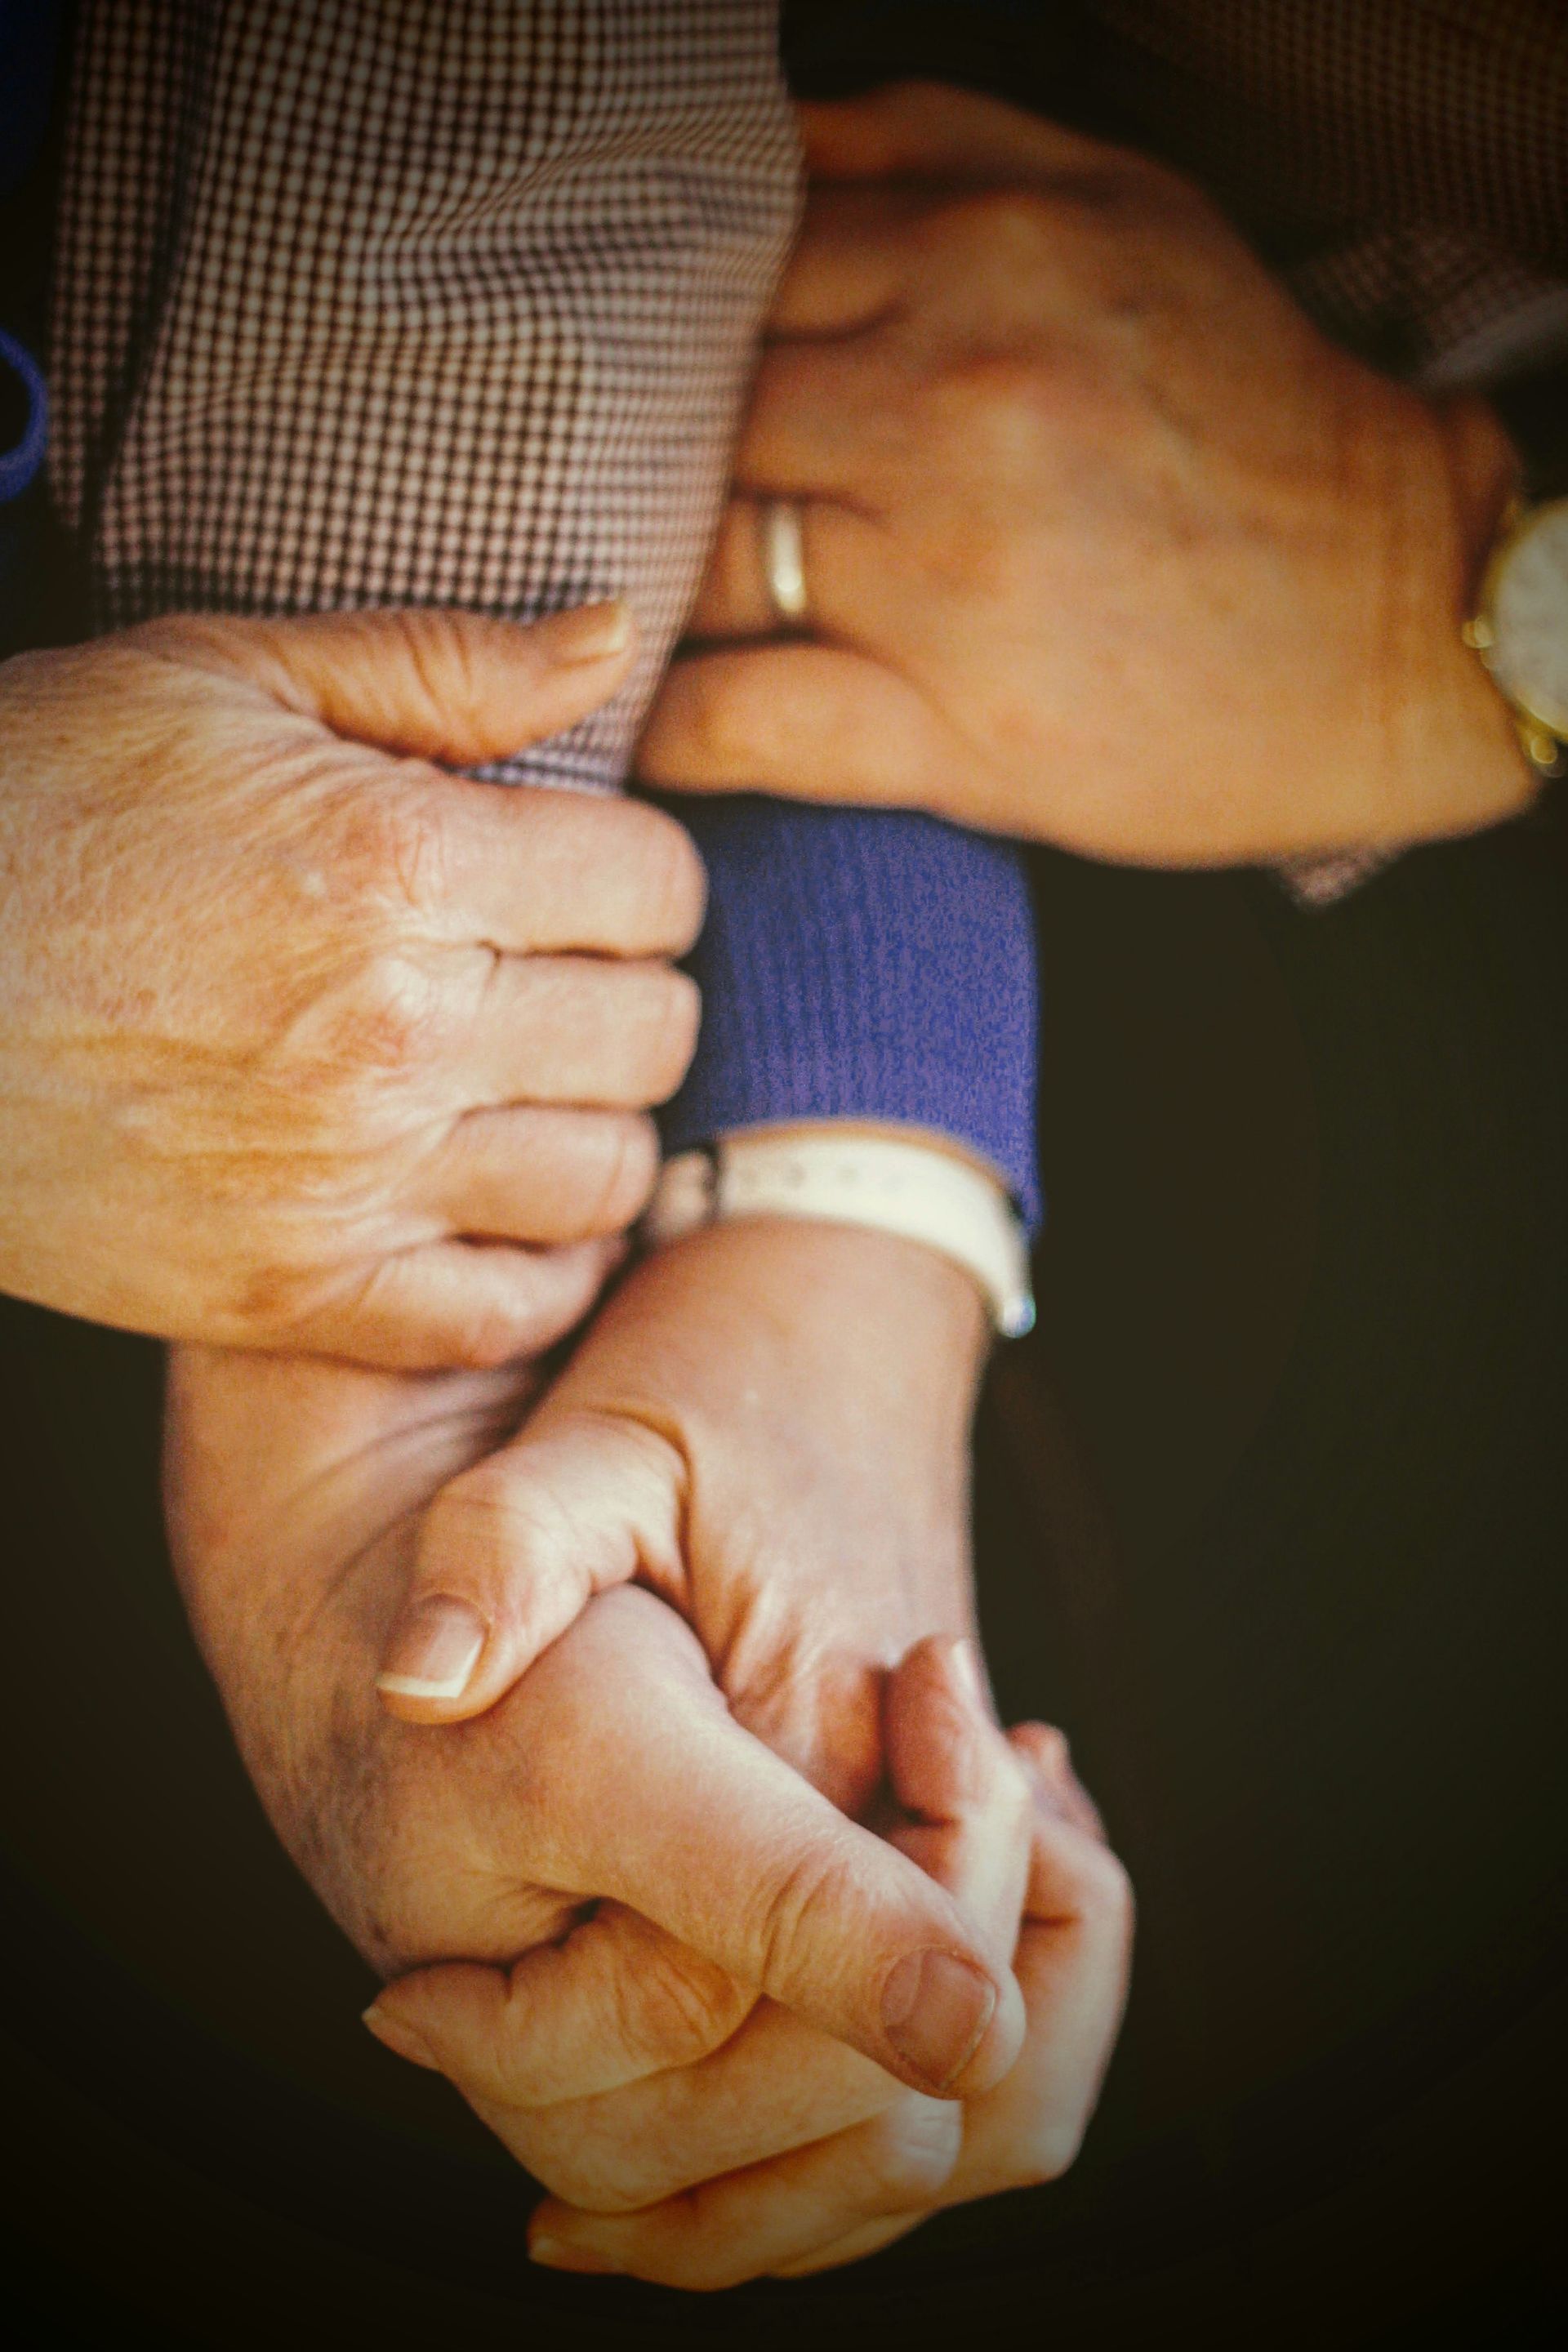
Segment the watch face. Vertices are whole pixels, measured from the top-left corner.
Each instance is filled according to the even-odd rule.
[[[1493,636],[1489,665],[1509,696],[1561,740],[1568,738],[1568,499],[1541,508],[1503,552],[1492,585],[1489,619]]]

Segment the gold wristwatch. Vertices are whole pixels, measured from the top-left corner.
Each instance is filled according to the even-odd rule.
[[[1465,642],[1479,654],[1510,709],[1527,757],[1541,777],[1552,779],[1568,771],[1568,499],[1567,496],[1534,505],[1516,502],[1507,517],[1483,580],[1478,614],[1464,628]]]

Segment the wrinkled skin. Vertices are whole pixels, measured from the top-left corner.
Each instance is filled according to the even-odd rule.
[[[426,1521],[412,1594],[466,1594],[490,1628],[488,1653],[462,1700],[399,1708],[422,1719],[481,1711],[592,1593],[636,1572],[693,1622],[742,1721],[853,1812],[892,1801],[895,1840],[962,1901],[995,1962],[1016,1968],[1029,2017],[1025,2050],[1000,2085],[963,2105],[900,2089],[885,2069],[774,2003],[685,2019],[629,2053],[611,2002],[557,1970],[436,1968],[404,1976],[375,2012],[394,2048],[442,2069],[531,2172],[554,2192],[532,2225],[536,2260],[703,2289],[848,2262],[888,2243],[942,2206],[1058,2177],[1075,2155],[1121,2016],[1131,1923],[1129,1889],[1055,1733],[1023,1726],[1005,1744],[942,1643],[916,1636],[971,1625],[964,1438],[980,1333],[973,1288],[930,1254],[885,1237],[758,1223],[720,1228],[641,1266],[612,1300],[521,1434],[444,1490]],[[896,1678],[866,1670],[904,1656]],[[668,1990],[662,1948],[651,1973]]]
[[[967,1622],[963,1541],[941,1577],[889,1570],[888,1454],[839,1445],[862,1484],[841,1471],[830,1510],[800,1509],[812,1413],[740,1415],[729,1484],[721,1476],[721,1390],[696,1376],[710,1426],[668,1379],[659,1444],[691,1444],[689,1609],[725,1602],[724,1504],[762,1478],[781,1525],[742,1533],[731,1606],[743,1621],[753,1571],[773,1571],[768,1605],[721,1667],[727,1713],[690,1633],[647,1590],[608,1589],[481,1718],[433,1729],[395,1722],[375,1705],[370,1676],[405,1584],[418,1517],[441,1484],[491,1450],[531,1400],[526,1374],[395,1380],[326,1365],[187,1353],[174,1368],[168,1478],[177,1550],[192,1613],[259,1790],[292,1853],[363,1950],[396,1979],[372,2019],[394,2049],[443,2067],[528,2168],[559,2193],[536,2221],[541,2258],[705,2286],[869,2252],[941,2205],[1056,2174],[1077,2147],[1121,2009],[1129,1922],[1125,1885],[1053,1737],[1036,1726],[1002,1743],[948,1639],[917,1641],[896,1675],[883,1664],[933,1612]],[[935,2098],[875,2061],[844,1965],[904,1929],[908,1888],[871,1887],[797,1781],[735,1726],[769,1730],[841,1791],[870,1784],[866,1706],[823,1702],[810,1685],[831,1651],[876,1660],[871,1728],[887,1783],[875,1814],[907,1856],[959,1901],[972,1944],[997,1972],[1016,1959],[1028,2022],[1004,2004],[955,2097]],[[679,1363],[687,1316],[693,1364],[725,1363],[738,1396],[779,1349],[792,1297],[808,1323],[825,1297],[921,1297],[901,1244],[857,1276],[847,1259],[784,1279],[794,1244],[852,1251],[858,1237],[761,1228],[710,1235],[656,1262],[645,1312],[635,1278],[611,1305],[602,1374],[586,1341],[568,1379],[607,1396],[638,1361]],[[969,1353],[910,1355],[917,1307],[888,1318],[890,1421],[948,1458],[943,1507],[963,1529],[961,1458],[976,1345],[955,1293],[924,1302],[926,1337],[970,1335]],[[870,1341],[837,1395],[818,1377],[816,1442],[846,1433],[845,1395],[858,1389],[857,1436],[873,1435]],[[909,1365],[932,1367],[957,1400],[912,1410]],[[791,1593],[805,1621],[828,1608],[837,1644],[791,1640]],[[620,1398],[651,1414],[658,1379],[647,1370]],[[867,1580],[858,1612],[832,1586]],[[834,1538],[833,1577],[813,1555]],[[748,1366],[747,1329],[765,1334]]]
[[[1199,192],[1164,168],[990,99],[912,85],[803,113],[815,184],[805,233],[780,293],[737,462],[737,489],[693,626],[700,635],[739,642],[695,653],[671,671],[642,747],[643,773],[660,785],[922,806],[962,823],[1052,842],[1095,857],[1164,866],[1258,861],[1463,833],[1518,812],[1536,788],[1500,698],[1458,635],[1518,467],[1502,426],[1477,400],[1430,400],[1376,373],[1325,341]],[[746,643],[776,635],[759,554],[759,501],[780,495],[802,503],[811,642]]]
[[[887,1383],[879,1446],[866,1406],[859,1480],[839,1475],[836,1528],[801,1474],[845,1428],[844,1395],[820,1372],[812,1416],[756,1411],[732,1432],[727,1485],[718,1430],[693,1435],[692,1587],[734,1633],[712,1676],[700,1640],[663,1601],[638,1586],[601,1591],[500,1702],[474,1722],[434,1728],[395,1721],[376,1699],[374,1670],[405,1590],[421,1517],[440,1487],[491,1452],[532,1399],[527,1372],[398,1379],[324,1364],[185,1351],[172,1370],[168,1484],[175,1549],[194,1621],[257,1785],[291,1853],[360,1948],[386,1973],[440,1957],[508,1960],[532,1950],[535,1979],[647,1984],[646,1919],[659,1928],[669,2011],[686,2011],[690,2035],[665,2063],[706,2053],[763,1990],[925,2088],[939,2078],[900,2054],[882,2028],[881,1990],[901,1955],[940,1948],[984,1974],[994,2003],[988,2024],[952,2052],[950,2088],[994,2080],[1016,2050],[1023,2021],[1016,1986],[932,1882],[852,1822],[756,1735],[777,1740],[827,1787],[865,1793],[879,1775],[875,1696],[892,1661],[924,1633],[967,1622],[963,1454],[978,1354],[978,1312],[962,1282],[935,1307],[901,1257],[881,1267],[887,1345],[968,1330],[968,1356],[927,1355],[941,1405],[913,1415],[902,1377]],[[662,1282],[684,1260],[687,1344],[695,1363],[725,1328],[759,1333],[759,1370],[780,1356],[763,1299],[763,1264],[730,1231],[642,1270]],[[907,1481],[887,1474],[917,1428],[931,1437],[935,1471]],[[720,1507],[754,1494],[777,1497],[776,1525],[739,1515],[732,1555]],[[611,1345],[636,1359],[637,1276],[615,1304]],[[847,1236],[756,1230],[772,1274],[795,1238],[842,1250]],[[647,1313],[648,1343],[675,1359],[678,1319],[667,1300]],[[826,1289],[799,1262],[794,1291],[808,1332]],[[835,1581],[861,1592],[827,1612],[828,1639],[813,1623]],[[560,1953],[553,1943],[590,1901],[605,1906]],[[671,1381],[668,1430],[687,1409]]]
[[[666,960],[689,947],[702,914],[701,865],[680,827],[634,802],[487,786],[437,765],[496,757],[568,726],[617,689],[632,657],[629,616],[613,605],[524,627],[451,613],[364,614],[270,622],[181,618],[0,667],[0,1287],[90,1319],[205,1343],[328,1351],[396,1366],[498,1362],[550,1344],[585,1312],[654,1179],[657,1143],[646,1110],[679,1083],[696,1038],[696,991]]]
[[[1058,2179],[1073,2161],[1096,2100],[1123,2003],[1132,1920],[1129,1886],[1068,1765],[1060,1736],[1037,1724],[1018,1727],[1003,1741],[938,1643],[914,1653],[889,1690],[887,1724],[891,1793],[911,1819],[895,1838],[963,1901],[1004,1951],[1010,1941],[1028,2021],[1023,2052],[996,2087],[961,2105],[900,2089],[883,2071],[771,2002],[760,2004],[730,2040],[697,2063],[655,2073],[611,2093],[573,2098],[531,2063],[540,2037],[528,2007],[511,2022],[503,1979],[479,1969],[437,1969],[405,1979],[384,2001],[524,2164],[555,2192],[532,2218],[533,2258],[568,2271],[626,2273],[671,2286],[710,2292],[765,2273],[794,2276],[854,2261],[885,2247],[942,2208]]]
[[[547,1396],[529,1370],[418,1377],[192,1350],[173,1363],[167,1471],[172,1534],[191,1613],[262,1799],[307,1877],[390,1985],[369,2021],[395,2051],[441,2067],[554,2197],[535,2229],[539,2259],[702,2285],[856,2258],[945,2203],[1056,2174],[1076,2148],[1117,2025],[1126,1968],[1127,1888],[1051,1735],[1034,1726],[1004,1743],[988,1717],[969,1644],[967,1438],[984,1334],[973,1285],[935,1255],[887,1236],[760,1219],[704,1233],[647,1261],[623,1284]],[[481,1601],[493,1631],[462,1722],[401,1721],[377,1699],[374,1678],[412,1585]],[[879,1999],[913,1949],[984,1969],[998,1997],[976,2040],[936,2000],[945,2054],[890,2040]]]

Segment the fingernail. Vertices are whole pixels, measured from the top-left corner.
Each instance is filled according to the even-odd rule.
[[[363,2013],[362,2021],[375,2038],[395,2054],[423,2067],[439,2072],[438,2062],[424,2041],[399,2019],[382,2012],[378,2004],[374,2004]]]
[[[625,651],[631,642],[633,632],[632,615],[625,603],[616,599],[556,617],[552,629],[554,656],[563,664],[585,663],[608,659]]]
[[[530,2259],[537,2264],[557,2270],[585,2274],[610,2274],[617,2272],[618,2265],[591,2250],[569,2244],[547,2235],[542,2235],[531,2241],[528,2249]]]
[[[988,1979],[973,1966],[936,1948],[907,1955],[891,1971],[883,1993],[882,2020],[889,2041],[932,2091],[940,2094],[961,2074],[981,2041],[995,2008],[996,1990]]]
[[[468,1686],[485,1643],[486,1627],[476,1611],[467,1601],[437,1594],[421,1601],[396,1626],[375,1685],[381,1692],[426,1700],[451,1700],[459,1697]]]

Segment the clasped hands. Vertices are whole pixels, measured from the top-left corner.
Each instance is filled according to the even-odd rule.
[[[671,969],[700,919],[701,877],[680,830],[645,807],[490,793],[448,773],[581,718],[628,675],[624,620],[602,612],[519,633],[451,617],[162,625],[94,650],[11,667],[6,806],[40,919],[20,947],[0,1061],[22,1117],[7,1157],[8,1287],[192,1341],[346,1354],[386,1370],[191,1349],[175,1360],[170,1428],[171,1512],[190,1606],[258,1784],[300,1864],[390,1986],[372,2020],[394,2048],[442,2068],[553,2194],[533,2224],[540,2258],[696,2285],[853,2259],[939,2203],[1059,2169],[1090,2106],[1122,1997],[1127,1889],[1051,1734],[996,1731],[970,1674],[964,1458],[981,1335],[962,1276],[900,1243],[773,1227],[699,1237],[627,1278],[542,1402],[520,1361],[574,1326],[595,1297],[653,1177],[647,1108],[679,1081],[695,1032],[692,993]],[[1116,859],[1243,862],[1458,832],[1517,810],[1531,789],[1500,702],[1458,644],[1458,624],[1514,471],[1505,436],[1479,403],[1428,403],[1331,348],[1194,190],[1146,162],[963,94],[910,89],[806,117],[818,190],[779,303],[697,633],[717,641],[674,669],[644,742],[644,774],[675,789],[755,787],[907,803]],[[208,919],[160,943],[159,1024],[127,1019],[124,929],[106,956],[100,910],[116,874],[142,877],[142,930],[163,919],[152,837],[168,845],[171,895]],[[801,501],[813,641],[778,645],[758,562],[756,500]],[[247,822],[208,822],[216,743],[253,797]],[[225,929],[276,937],[263,985]],[[133,1248],[94,1254],[106,1199]]]
[[[400,1974],[377,2028],[434,2055],[563,2199],[537,2226],[565,2254],[694,2283],[848,2257],[936,2200],[1056,2166],[1081,2123],[1118,2003],[1126,1895],[1068,1780],[1021,1826],[1037,1735],[1002,1748],[923,1637],[968,1626],[962,1459],[974,1358],[940,1272],[856,1243],[755,1234],[696,1244],[632,1277],[537,1412],[520,1373],[395,1380],[251,1364],[250,1377],[355,1388],[374,1431],[374,1529],[345,1517],[323,1555],[362,1602],[326,1694],[301,1632],[289,1709],[265,1716],[248,1751],[299,1853],[369,1955]],[[1453,627],[1511,472],[1507,445],[1475,404],[1429,404],[1329,350],[1194,194],[1153,167],[978,100],[912,91],[812,118],[821,189],[778,312],[699,631],[738,639],[765,633],[751,495],[803,498],[816,643],[700,655],[674,673],[644,747],[655,780],[913,801],[1116,857],[1247,858],[1464,828],[1519,806],[1528,788],[1497,704]],[[509,1362],[569,1327],[594,1294],[652,1173],[645,1108],[679,1077],[696,1008],[667,965],[696,927],[701,883],[681,835],[651,812],[492,796],[423,762],[482,758],[581,716],[626,676],[611,614],[517,637],[458,621],[179,625],[89,659],[172,665],[188,708],[115,737],[177,775],[178,719],[233,726],[235,757],[268,803],[267,856],[208,877],[215,909],[250,897],[300,950],[270,992],[167,1040],[184,1088],[153,1065],[126,1073],[123,1127],[214,1167],[211,1221],[179,1234],[190,1333],[409,1364]],[[217,1154],[197,1073],[264,1072],[276,1123]],[[497,1879],[495,1760],[510,1728],[550,1771]],[[245,1212],[286,1161],[299,1172],[292,1265],[232,1245]],[[189,1505],[213,1389],[243,1374],[193,1357],[176,1387],[179,1481]],[[310,916],[345,876],[378,914],[340,969],[311,950]],[[588,1690],[625,1695],[619,1793],[576,1758]],[[89,1068],[112,981],[87,956],[61,1069]],[[205,1600],[211,1552],[185,1545],[192,1601],[243,1726],[235,1649]],[[94,864],[75,856],[57,939],[72,954],[93,936]],[[430,1465],[441,1430],[464,1432],[392,1528],[385,1482],[400,1454]],[[409,1643],[462,1663],[451,1701],[410,1696]],[[425,1806],[472,1769],[484,1793],[428,1844]],[[382,1661],[419,1724],[391,1730],[364,1693]],[[407,642],[355,689],[352,643],[395,627]],[[318,1148],[344,1129],[344,1081],[362,1081],[357,1154]],[[349,1815],[322,1760],[358,1752],[363,1780]],[[924,1420],[890,1365],[938,1363]],[[100,791],[93,803],[110,860],[123,807]],[[892,2040],[882,1996],[923,1988]],[[250,1272],[227,1298],[201,1289],[207,1267]],[[238,676],[250,709],[196,707]],[[765,1753],[750,1833],[739,1801]],[[301,1432],[300,1490],[321,1471]],[[511,1959],[509,1991],[474,1966]],[[461,1948],[467,1972],[420,1971]],[[851,1328],[884,1343],[857,1363]]]
[[[259,1355],[184,1350],[174,1360],[169,1430],[170,1522],[190,1612],[255,1782],[295,1860],[367,1958],[392,1981],[369,2020],[393,2050],[442,2070],[552,2195],[531,2223],[536,2259],[701,2288],[849,2260],[886,2243],[940,2205],[1057,2174],[1076,2149],[1121,2013],[1129,1923],[1126,1885],[1055,1736],[1034,1725],[1004,1738],[989,1717],[969,1641],[965,1454],[982,1319],[966,1278],[902,1241],[762,1223],[701,1234],[639,1267],[614,1296],[544,1400],[527,1370],[404,1376]],[[477,1603],[500,1635],[461,1699],[414,1708],[468,1719],[407,1723],[378,1702],[374,1681],[400,1617],[429,1611],[437,1592]]]
[[[968,1278],[896,1241],[763,1228],[694,1240],[627,1280],[539,1411],[526,1362],[582,1318],[646,1195],[657,1159],[647,1109],[679,1082],[695,1038],[695,992],[671,966],[700,919],[701,868],[681,828],[645,804],[488,787],[449,772],[565,727],[617,690],[631,655],[624,614],[600,610],[522,630],[452,614],[174,622],[6,667],[4,824],[22,887],[1,1028],[8,1288],[180,1340],[170,1411],[170,1516],[188,1601],[258,1785],[300,1866],[371,1960],[400,1979],[377,2029],[430,2051],[563,2202],[535,2224],[565,2259],[702,2284],[867,2252],[934,2203],[1058,2168],[1081,2128],[1121,2004],[1125,1890],[1048,1743],[1004,1744],[921,1638],[968,1631],[965,1442],[983,1335]],[[404,1664],[423,1624],[476,1602],[491,1636],[454,1702],[394,1703],[426,1717],[489,1709],[473,1724],[396,1723],[374,1695],[378,1666]],[[513,1968],[504,2035],[486,2011],[484,1962]],[[889,1841],[853,1822],[890,1787]]]

